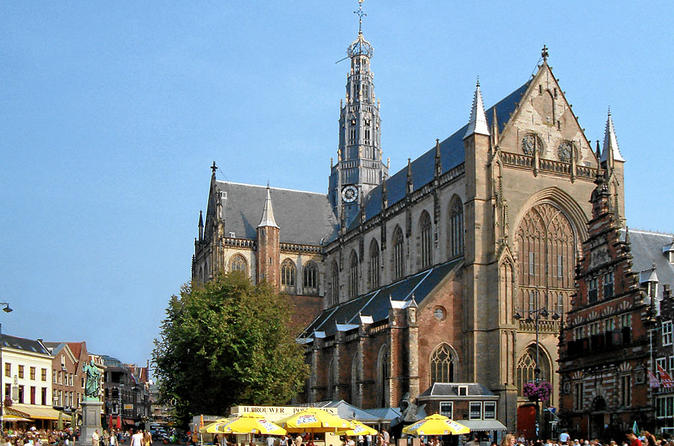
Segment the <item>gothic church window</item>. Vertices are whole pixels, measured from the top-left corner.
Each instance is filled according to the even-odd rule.
[[[235,254],[230,260],[230,271],[238,271],[242,272],[246,275],[248,275],[248,271],[247,262],[245,258],[239,254]]]
[[[349,278],[349,298],[354,298],[358,296],[358,257],[355,251],[352,251],[350,259]]]
[[[518,388],[518,395],[523,396],[522,392],[525,384],[536,380],[536,369],[539,368],[538,376],[539,380],[550,382],[550,363],[547,355],[543,349],[539,347],[537,356],[535,345],[530,345],[521,356],[517,364],[517,379],[516,384]],[[536,360],[538,356],[538,366]]]
[[[318,294],[318,268],[315,262],[311,261],[306,263],[303,267],[303,290],[304,294]]]
[[[285,259],[281,266],[281,284],[284,292],[290,292],[294,291],[295,286],[296,282],[296,269],[295,265],[293,261],[289,259]]]
[[[518,303],[514,309],[520,311],[532,310],[545,308],[551,315],[560,309],[559,302],[554,298],[561,293],[565,299],[575,291],[573,277],[576,252],[576,233],[570,221],[562,211],[550,202],[544,202],[531,207],[522,218],[516,233],[516,238],[519,269],[518,281],[519,289]]]
[[[445,383],[454,381],[454,360],[450,346],[443,343],[435,349],[431,357],[430,363],[431,377],[431,386],[437,382]]]
[[[337,263],[333,261],[331,272],[331,278],[329,298],[328,306],[335,305],[339,300],[339,269]]]
[[[449,259],[463,255],[464,247],[464,228],[463,205],[460,199],[455,196],[450,204],[449,219]]]
[[[380,267],[379,246],[376,240],[373,239],[370,245],[369,251],[368,274],[368,287],[370,290],[378,288],[380,285]]]
[[[426,269],[432,265],[432,233],[431,220],[428,212],[424,211],[421,216],[419,224],[419,227],[421,239],[421,268]]]
[[[392,271],[394,280],[401,279],[404,275],[404,267],[403,244],[404,243],[402,230],[398,225],[394,231],[393,239],[392,240],[393,248],[392,261],[393,265]]]

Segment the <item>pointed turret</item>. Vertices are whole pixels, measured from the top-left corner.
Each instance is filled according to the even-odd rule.
[[[275,221],[273,211],[270,189],[269,185],[267,185],[267,194],[263,209],[261,220],[257,228],[264,227],[272,227],[279,228]]]
[[[198,240],[201,241],[203,240],[204,230],[203,214],[201,210],[199,213],[198,230],[199,237]]]
[[[411,165],[411,160],[412,159],[408,158],[407,169],[407,193],[408,195],[412,193],[414,189],[413,182],[412,170]]]
[[[491,128],[492,142],[493,146],[497,146],[499,143],[499,133],[498,120],[496,106],[494,106],[492,110],[493,110],[493,114]]]
[[[605,135],[603,149],[601,157],[601,162],[603,163],[608,162],[612,167],[613,161],[618,161],[623,162],[625,161],[620,152],[610,109],[609,108],[605,131]]]
[[[441,151],[440,146],[439,139],[436,139],[435,154],[435,175],[436,177],[440,177],[442,173]]]
[[[266,191],[266,197],[260,222],[257,228],[257,253],[256,257],[257,269],[257,283],[265,281],[272,285],[277,290],[280,282],[280,230],[274,218],[270,188],[268,183]]]
[[[479,79],[476,84],[476,86],[468,127],[464,136],[465,139],[474,134],[490,135],[490,133],[487,121],[482,97],[480,88]]]

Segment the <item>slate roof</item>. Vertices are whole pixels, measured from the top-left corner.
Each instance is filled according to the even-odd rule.
[[[277,188],[271,187],[271,199],[273,204],[275,221],[280,228],[280,241],[285,242],[318,245],[336,230],[337,219],[334,215],[326,194]],[[234,233],[237,238],[255,239],[257,235],[256,230],[261,218],[266,198],[266,186],[244,184],[217,180],[216,184],[219,191],[226,192],[226,199],[223,198],[225,223],[225,234]]]
[[[65,348],[66,344],[61,342],[43,342],[43,345],[49,349],[52,356],[56,356],[63,348]]]
[[[440,155],[442,167],[443,174],[465,162],[465,156],[463,138],[468,127],[468,123],[440,143]],[[530,84],[531,79],[521,86],[486,111],[486,115],[489,127],[491,128],[495,109],[500,133],[504,128]],[[435,153],[435,144],[430,149],[411,162],[412,176],[415,191],[423,187],[434,179]],[[407,179],[407,165],[386,180],[387,198],[389,207],[405,198]],[[381,184],[368,193],[365,206],[366,221],[380,213],[382,196]],[[359,224],[360,218],[355,218],[351,224],[351,229]]]
[[[674,264],[670,263],[663,252],[663,247],[671,244],[674,239],[674,234],[659,233],[630,229],[629,234],[631,245],[631,251],[633,258],[633,262],[632,271],[639,273],[652,270],[652,264],[655,264],[657,277],[659,282],[657,299],[661,300],[663,296],[664,284],[668,284],[674,287]]]
[[[16,349],[21,350],[32,353],[36,353],[51,356],[50,352],[46,348],[40,341],[23,338],[2,334],[0,337],[0,347],[4,347]]]
[[[323,332],[328,336],[335,334],[337,330],[337,325],[360,324],[360,315],[372,317],[373,324],[387,318],[392,302],[395,304],[410,305],[413,297],[416,304],[420,304],[449,272],[463,260],[457,259],[436,266],[398,281],[329,308],[325,310],[300,334],[298,338],[307,338],[312,336],[314,332]]]
[[[378,421],[378,418],[367,411],[359,408],[348,403],[343,400],[338,401],[323,401],[307,404],[307,406],[321,408],[337,408],[338,416],[344,419],[348,419],[350,420],[355,419],[362,422],[374,422]]]
[[[458,386],[467,386],[467,396],[496,396],[494,393],[480,383],[435,383],[418,397],[420,398],[427,397],[448,397],[459,396],[458,391]]]

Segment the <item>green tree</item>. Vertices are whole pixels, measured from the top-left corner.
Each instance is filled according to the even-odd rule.
[[[287,403],[301,388],[308,374],[308,367],[304,362],[302,349],[295,341],[290,332],[289,302],[287,296],[278,294],[267,284],[253,285],[240,271],[219,276],[204,285],[183,286],[180,295],[171,297],[153,353],[153,360],[162,398],[175,404],[176,416],[184,425],[192,414],[224,414],[227,408],[236,404],[262,405]]]

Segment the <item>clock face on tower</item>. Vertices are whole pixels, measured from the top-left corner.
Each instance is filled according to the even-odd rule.
[[[358,197],[358,190],[355,186],[351,185],[347,185],[349,186],[345,186],[342,190],[342,198],[345,203],[351,203],[355,201]]]

